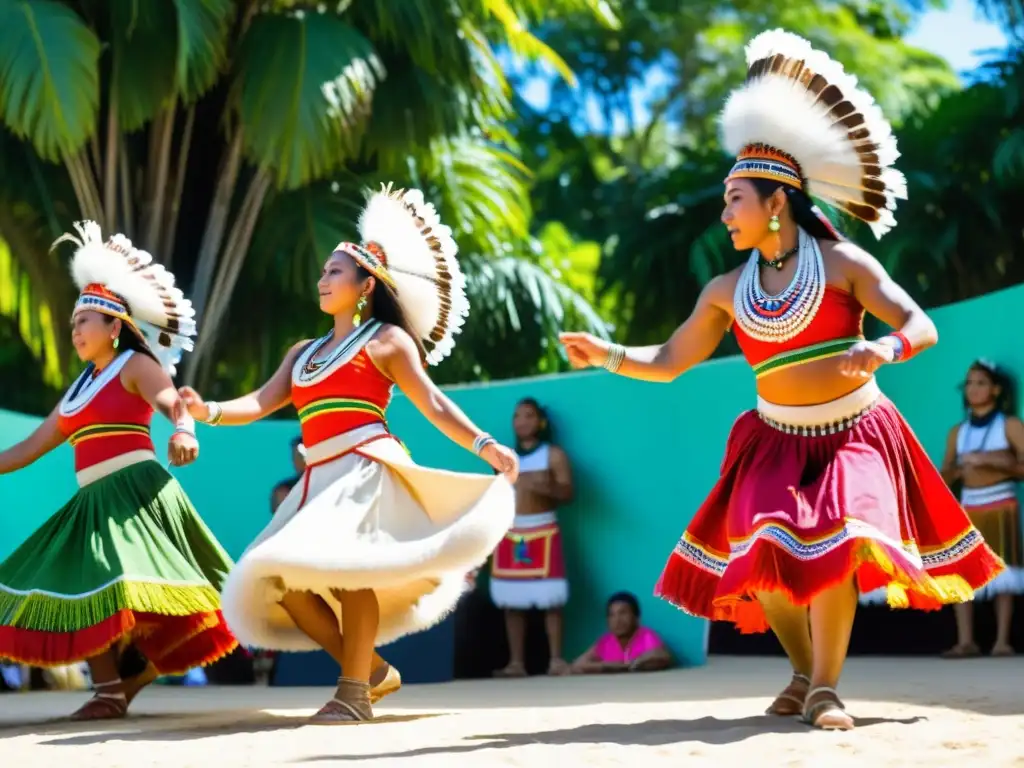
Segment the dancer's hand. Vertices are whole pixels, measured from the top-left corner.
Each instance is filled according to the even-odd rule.
[[[876,370],[884,364],[893,362],[894,356],[894,349],[889,345],[872,342],[864,340],[856,343],[839,358],[840,363],[839,370],[844,375],[856,378],[867,378],[873,375]]]
[[[559,339],[566,351],[570,363],[573,368],[601,367],[606,361],[609,353],[609,344],[587,333],[573,332],[564,332],[559,334]]]
[[[184,402],[190,415],[196,420],[206,422],[210,416],[210,411],[203,399],[192,387],[184,386],[178,389],[179,396]]]
[[[511,449],[497,443],[489,443],[479,455],[497,471],[504,475],[510,483],[515,483],[519,473],[519,462],[518,455]]]
[[[172,435],[168,445],[168,459],[172,465],[178,467],[187,465],[193,462],[197,459],[199,452],[199,445],[197,440],[194,436],[184,433],[179,432]]]

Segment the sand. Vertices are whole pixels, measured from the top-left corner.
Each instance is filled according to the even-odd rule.
[[[84,694],[48,693],[0,695],[0,765],[5,766],[231,768],[250,766],[372,766],[508,766],[555,767],[633,765],[799,766],[961,766],[972,760],[983,766],[1024,766],[1024,658],[947,661],[932,659],[852,659],[840,690],[860,727],[849,733],[818,733],[791,719],[769,718],[759,714],[789,677],[784,660],[717,657],[706,667],[655,674],[504,681],[475,681],[407,687],[378,706],[378,722],[366,725],[334,727],[305,726],[304,719],[329,697],[329,689],[243,687],[194,689],[155,687],[138,699],[130,719],[102,725],[54,722],[84,700]]]

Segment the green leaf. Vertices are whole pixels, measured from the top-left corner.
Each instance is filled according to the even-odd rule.
[[[356,151],[357,143],[368,116],[369,100],[383,72],[370,41],[343,21],[330,15],[298,14],[290,16],[264,14],[254,19],[241,45],[236,85],[248,156],[259,166],[272,169],[279,188],[293,189],[328,175]]]
[[[113,62],[112,74],[117,102],[120,128],[127,133],[138,130],[151,120],[174,92],[178,56],[174,32],[176,26],[175,9],[171,0],[109,0]]]
[[[43,159],[54,161],[79,151],[91,137],[95,129],[99,102],[98,60],[101,46],[94,34],[70,8],[50,0],[0,0],[0,119],[20,138],[27,138]]]
[[[226,62],[228,37],[235,12],[234,4],[229,0],[173,0],[177,14],[177,86],[185,102],[191,103],[206,93],[216,82]]]

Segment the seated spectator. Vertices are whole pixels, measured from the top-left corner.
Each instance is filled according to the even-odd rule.
[[[673,660],[670,653],[659,636],[651,629],[640,625],[640,608],[637,598],[629,592],[620,592],[611,596],[607,603],[607,619],[609,632],[603,635],[571,665],[573,674],[588,674],[663,670],[672,666]]]

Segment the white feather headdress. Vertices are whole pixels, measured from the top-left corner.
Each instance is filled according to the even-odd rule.
[[[878,239],[895,225],[896,199],[907,199],[906,177],[892,166],[899,154],[891,127],[871,95],[861,89],[855,77],[845,72],[843,66],[799,37],[781,29],[763,32],[752,40],[746,49],[748,68],[746,82],[730,96],[722,114],[723,145],[739,159],[729,178],[771,178],[791,184],[866,222]]]
[[[131,327],[172,377],[184,351],[191,351],[196,333],[195,313],[191,303],[176,286],[173,274],[152,259],[150,254],[134,247],[129,239],[120,234],[113,235],[104,243],[99,225],[91,221],[75,222],[76,235],[69,233],[57,239],[51,248],[67,240],[78,246],[71,262],[72,276],[81,293],[74,311],[93,310],[121,319]]]
[[[359,218],[358,229],[362,245],[341,242],[336,249],[352,256],[377,277],[392,287],[413,330],[427,347],[427,363],[436,365],[449,355],[469,313],[469,304],[465,291],[465,279],[456,257],[458,250],[450,228],[442,224],[433,205],[425,200],[420,189],[394,190],[389,184],[371,195]]]

